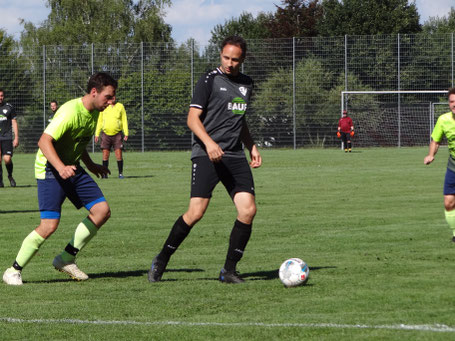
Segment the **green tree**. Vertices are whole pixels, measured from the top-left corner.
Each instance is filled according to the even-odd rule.
[[[310,37],[318,36],[317,24],[322,16],[322,8],[318,0],[282,0],[282,7],[278,6],[275,14],[271,17],[267,23],[267,27],[270,34],[270,38]]]
[[[47,19],[40,25],[36,26],[30,22],[23,22],[24,29],[21,35],[22,44],[28,45],[32,44],[39,45],[78,45],[96,43],[126,43],[143,41],[144,42],[171,42],[171,27],[163,22],[164,7],[171,4],[171,0],[140,0],[136,3],[130,0],[47,0],[46,6],[52,9]]]
[[[455,32],[455,8],[451,6],[451,9],[447,16],[439,17],[430,17],[423,25],[422,29],[424,33],[432,34],[439,33],[451,33]]]
[[[218,58],[219,52],[219,47],[222,41],[228,36],[237,35],[241,36],[248,41],[253,40],[266,39],[270,37],[270,33],[267,28],[266,25],[272,15],[260,12],[256,18],[250,13],[244,12],[237,18],[233,18],[226,20],[224,24],[217,24],[211,31],[211,37],[209,41],[209,44],[206,48],[204,53],[207,57],[214,58]]]
[[[231,18],[230,20],[226,20],[224,24],[219,24],[214,27],[211,32],[212,36],[209,42],[214,45],[218,46],[225,37],[233,35],[239,35],[248,40],[253,39],[265,39],[270,37],[270,33],[265,26],[271,15],[264,13],[259,13],[255,19],[251,13],[244,12],[237,18]]]
[[[419,23],[419,16],[415,3],[407,0],[345,0],[341,1],[335,0],[323,0],[322,4],[323,10],[323,16],[318,25],[319,34],[326,36],[359,35],[378,35],[404,33],[417,33],[421,31],[421,26]]]

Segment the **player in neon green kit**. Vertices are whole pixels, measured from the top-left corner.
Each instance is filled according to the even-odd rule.
[[[53,265],[56,269],[67,274],[75,280],[85,280],[89,277],[77,267],[75,260],[77,253],[96,235],[97,231],[110,217],[110,208],[97,184],[78,163],[81,159],[88,169],[99,177],[108,173],[108,169],[104,166],[93,163],[86,149],[88,143],[94,134],[99,112],[105,109],[109,102],[115,95],[117,83],[111,76],[105,73],[97,73],[90,77],[87,88],[87,94],[83,97],[72,100],[64,104],[57,112],[55,116],[42,135],[38,143],[39,148],[35,163],[35,175],[38,187],[38,199],[41,219],[40,225],[25,238],[15,260],[12,267],[7,269],[3,276],[3,281],[10,285],[23,285],[21,271],[35,254],[44,242],[58,228],[63,203],[66,197],[79,209],[83,206],[89,211],[89,215],[78,225],[72,239],[61,254],[54,258]]]
[[[444,197],[445,217],[449,226],[453,231],[452,241],[455,242],[455,88],[451,88],[448,92],[449,107],[451,111],[439,117],[431,135],[432,139],[430,143],[428,155],[424,159],[424,164],[428,165],[433,161],[442,140],[443,136],[445,136],[448,142],[449,156],[444,185]]]

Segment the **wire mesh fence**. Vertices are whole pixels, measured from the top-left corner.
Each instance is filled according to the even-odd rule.
[[[250,129],[256,141],[263,147],[327,147],[340,145],[335,133],[342,106],[350,112],[359,133],[357,145],[419,145],[428,143],[432,120],[428,118],[435,103],[447,102],[446,96],[439,94],[357,96],[345,94],[340,105],[342,91],[444,90],[454,86],[454,34],[437,35],[398,35],[298,38],[248,41],[248,54],[241,70],[255,80],[255,89],[247,117]],[[20,150],[28,152],[35,151],[37,142],[48,121],[50,101],[55,100],[61,104],[73,98],[83,96],[89,75],[98,71],[108,71],[120,82],[116,97],[126,107],[130,133],[127,148],[131,150],[178,150],[191,148],[192,136],[186,125],[186,116],[195,83],[203,73],[219,65],[219,53],[213,46],[202,46],[142,43],[123,45],[39,46],[6,52],[0,48],[0,86],[5,92],[5,100],[16,107],[21,141]],[[91,150],[98,150],[98,146],[92,143]]]

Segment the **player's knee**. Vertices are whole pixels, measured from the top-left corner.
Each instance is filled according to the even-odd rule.
[[[91,219],[97,227],[101,227],[103,224],[107,222],[111,215],[111,211],[109,206],[105,201],[94,206],[93,207],[90,211],[90,217]]]
[[[445,195],[444,198],[444,206],[446,211],[451,211],[455,209],[455,195]]]
[[[252,222],[257,212],[256,205],[252,204],[245,207],[240,208],[239,211],[239,217],[244,221]]]
[[[190,226],[194,226],[196,223],[202,219],[204,215],[204,211],[202,210],[190,210],[184,214],[184,219],[186,223]]]
[[[57,219],[42,219],[39,226],[36,228],[36,232],[42,237],[45,239],[49,238],[57,229],[59,224],[59,220]]]

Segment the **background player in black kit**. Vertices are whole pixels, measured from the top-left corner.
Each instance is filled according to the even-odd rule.
[[[4,90],[0,88],[0,144],[1,156],[5,164],[7,170],[9,182],[12,187],[16,187],[16,183],[12,175],[13,171],[13,161],[12,163],[13,148],[17,147],[19,143],[19,139],[18,128],[15,109],[11,104],[4,102]],[[2,162],[0,158],[0,187],[4,187],[3,180],[3,170],[1,164]],[[12,136],[14,131],[14,137]]]
[[[246,56],[246,43],[241,37],[233,36],[225,39],[221,45],[221,66],[201,77],[197,83],[188,114],[187,123],[195,136],[192,151],[192,170],[191,197],[188,209],[174,224],[161,252],[154,258],[148,276],[150,282],[159,282],[171,256],[187,236],[193,227],[203,216],[209,204],[213,189],[221,181],[231,197],[237,210],[237,216],[231,234],[225,264],[219,275],[219,280],[226,283],[241,283],[245,281],[237,274],[236,267],[242,256],[251,234],[252,224],[256,211],[253,177],[241,143],[249,150],[252,168],[260,167],[262,163],[261,156],[251,136],[244,116],[250,101],[253,84],[252,79],[238,71]]]

